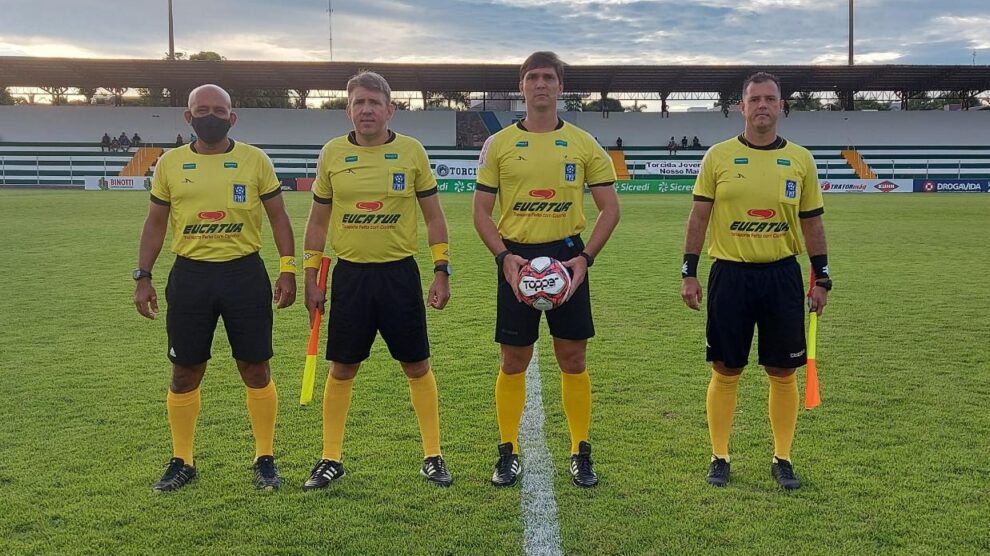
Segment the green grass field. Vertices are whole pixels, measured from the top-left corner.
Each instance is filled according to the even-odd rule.
[[[455,265],[451,305],[429,315],[441,405],[444,449],[456,483],[449,489],[432,488],[417,476],[422,450],[405,380],[380,341],[357,379],[344,445],[348,476],[327,492],[303,493],[300,486],[320,452],[321,369],[314,406],[297,407],[308,321],[301,303],[276,314],[274,374],[281,396],[276,448],[285,485],[275,496],[257,495],[251,482],[252,441],[241,384],[220,328],[206,379],[196,447],[200,477],[188,489],[155,497],[150,489],[171,453],[164,402],[169,377],[163,318],[146,322],[133,310],[131,273],[147,203],[146,194],[0,190],[0,419],[0,554],[179,554],[520,554],[524,533],[519,488],[496,490],[488,485],[498,437],[494,414],[493,263],[471,227],[469,195],[444,195]],[[771,553],[987,553],[990,549],[990,482],[987,475],[987,441],[990,436],[988,237],[990,195],[829,195],[826,220],[835,290],[819,327],[819,360],[823,406],[800,416],[793,460],[805,487],[791,495],[778,490],[769,475],[771,437],[767,415],[767,380],[754,365],[743,378],[733,438],[733,483],[718,491],[704,482],[710,452],[703,404],[710,372],[704,360],[704,315],[685,309],[679,298],[679,265],[689,196],[624,196],[622,222],[592,272],[597,334],[589,353],[595,400],[592,434],[601,484],[590,492],[571,486],[567,472],[569,439],[560,401],[559,381],[546,336],[540,342],[547,441],[556,465],[555,489],[564,554]],[[309,195],[285,194],[300,248]],[[154,271],[160,296],[172,257],[165,254]],[[271,271],[276,264],[268,229],[262,252]]]

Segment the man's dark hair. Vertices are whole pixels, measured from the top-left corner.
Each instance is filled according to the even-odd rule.
[[[756,83],[773,82],[777,85],[778,90],[782,95],[782,90],[780,80],[778,77],[770,73],[760,71],[762,72],[757,72],[751,75],[744,81],[742,91],[743,99],[745,99],[747,89],[751,83]]]
[[[525,74],[532,69],[548,67],[553,68],[559,81],[563,81],[564,75],[564,64],[554,52],[546,51],[538,51],[530,55],[523,63],[520,69],[520,81],[524,79]]]

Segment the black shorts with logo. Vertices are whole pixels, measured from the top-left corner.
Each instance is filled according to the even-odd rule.
[[[395,261],[380,263],[356,263],[339,259],[333,270],[330,288],[328,315],[328,338],[326,360],[349,364],[359,363],[368,358],[377,332],[381,333],[393,358],[401,362],[417,362],[430,358],[425,308],[419,269],[413,256]]]
[[[539,337],[539,325],[542,312],[518,301],[500,268],[498,268],[497,311],[495,341],[501,344],[527,346],[534,344]],[[570,340],[583,340],[592,338],[595,334],[591,308],[589,280],[587,276],[585,281],[572,293],[570,299],[558,308],[545,312],[552,337]],[[541,256],[548,256],[563,262],[576,256],[585,248],[580,236],[573,236],[563,240],[539,244],[523,244],[505,241],[506,246],[511,252],[528,260]]]
[[[759,328],[759,364],[766,366],[788,368],[800,367],[806,363],[805,315],[806,311],[805,294],[800,266],[793,256],[771,263],[745,263],[717,260],[712,265],[708,284],[707,361],[722,361],[729,368],[741,368],[747,365],[755,327]]]
[[[222,317],[234,359],[248,362],[264,362],[272,358],[272,292],[271,283],[263,262],[258,252],[240,258],[224,262],[205,262],[179,256],[171,269],[165,291],[167,303],[166,320],[169,347],[168,356],[172,363],[183,366],[194,366],[211,359],[211,348],[218,318]]]

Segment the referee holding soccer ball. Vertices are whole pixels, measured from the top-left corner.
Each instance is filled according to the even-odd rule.
[[[519,87],[526,100],[527,118],[489,137],[481,151],[474,205],[474,225],[499,265],[496,330],[495,340],[501,345],[501,366],[495,386],[496,410],[500,433],[499,457],[491,482],[496,486],[513,486],[521,470],[518,455],[518,433],[526,398],[525,371],[532,357],[542,313],[520,302],[518,287],[519,269],[534,257],[547,256],[560,260],[572,272],[572,296],[564,305],[546,313],[561,374],[563,404],[571,435],[571,480],[580,487],[592,487],[599,481],[592,465],[589,437],[591,410],[591,385],[585,358],[588,339],[594,335],[587,271],[619,221],[619,204],[613,184],[616,176],[610,159],[591,134],[557,118],[557,100],[563,91],[563,62],[552,52],[535,52],[521,66]],[[586,183],[600,212],[587,245],[579,235],[586,227],[583,206]],[[496,226],[491,217],[497,199],[501,215]]]

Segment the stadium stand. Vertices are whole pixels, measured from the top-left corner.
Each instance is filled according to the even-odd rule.
[[[822,178],[856,178],[857,171],[844,156],[861,157],[865,165],[859,169],[872,171],[880,178],[941,178],[990,179],[990,111],[954,112],[793,112],[781,125],[784,136],[810,147],[816,158]],[[132,153],[102,153],[97,139],[104,129],[131,129],[141,133],[146,147],[171,148],[176,133],[188,133],[179,108],[143,108],[14,106],[0,108],[0,185],[82,185],[85,176],[118,176],[132,160]],[[658,113],[613,113],[607,119],[596,113],[566,112],[561,116],[599,137],[623,136],[623,150],[614,154],[633,178],[649,178],[675,175],[657,169],[676,166],[682,174],[703,158],[704,150],[683,150],[670,156],[664,146],[670,136],[699,136],[705,146],[739,132],[738,114],[726,119],[719,113],[674,113],[661,120]],[[343,110],[316,110],[240,109],[234,138],[258,145],[269,153],[281,178],[313,177],[320,148],[329,137],[345,133],[351,128]],[[457,147],[456,111],[399,111],[393,121],[393,129],[418,137],[426,146],[432,160],[477,160],[478,147]],[[514,112],[489,112],[480,114],[486,128],[510,125],[522,115]],[[142,160],[137,171],[144,165],[153,171],[153,164]]]

